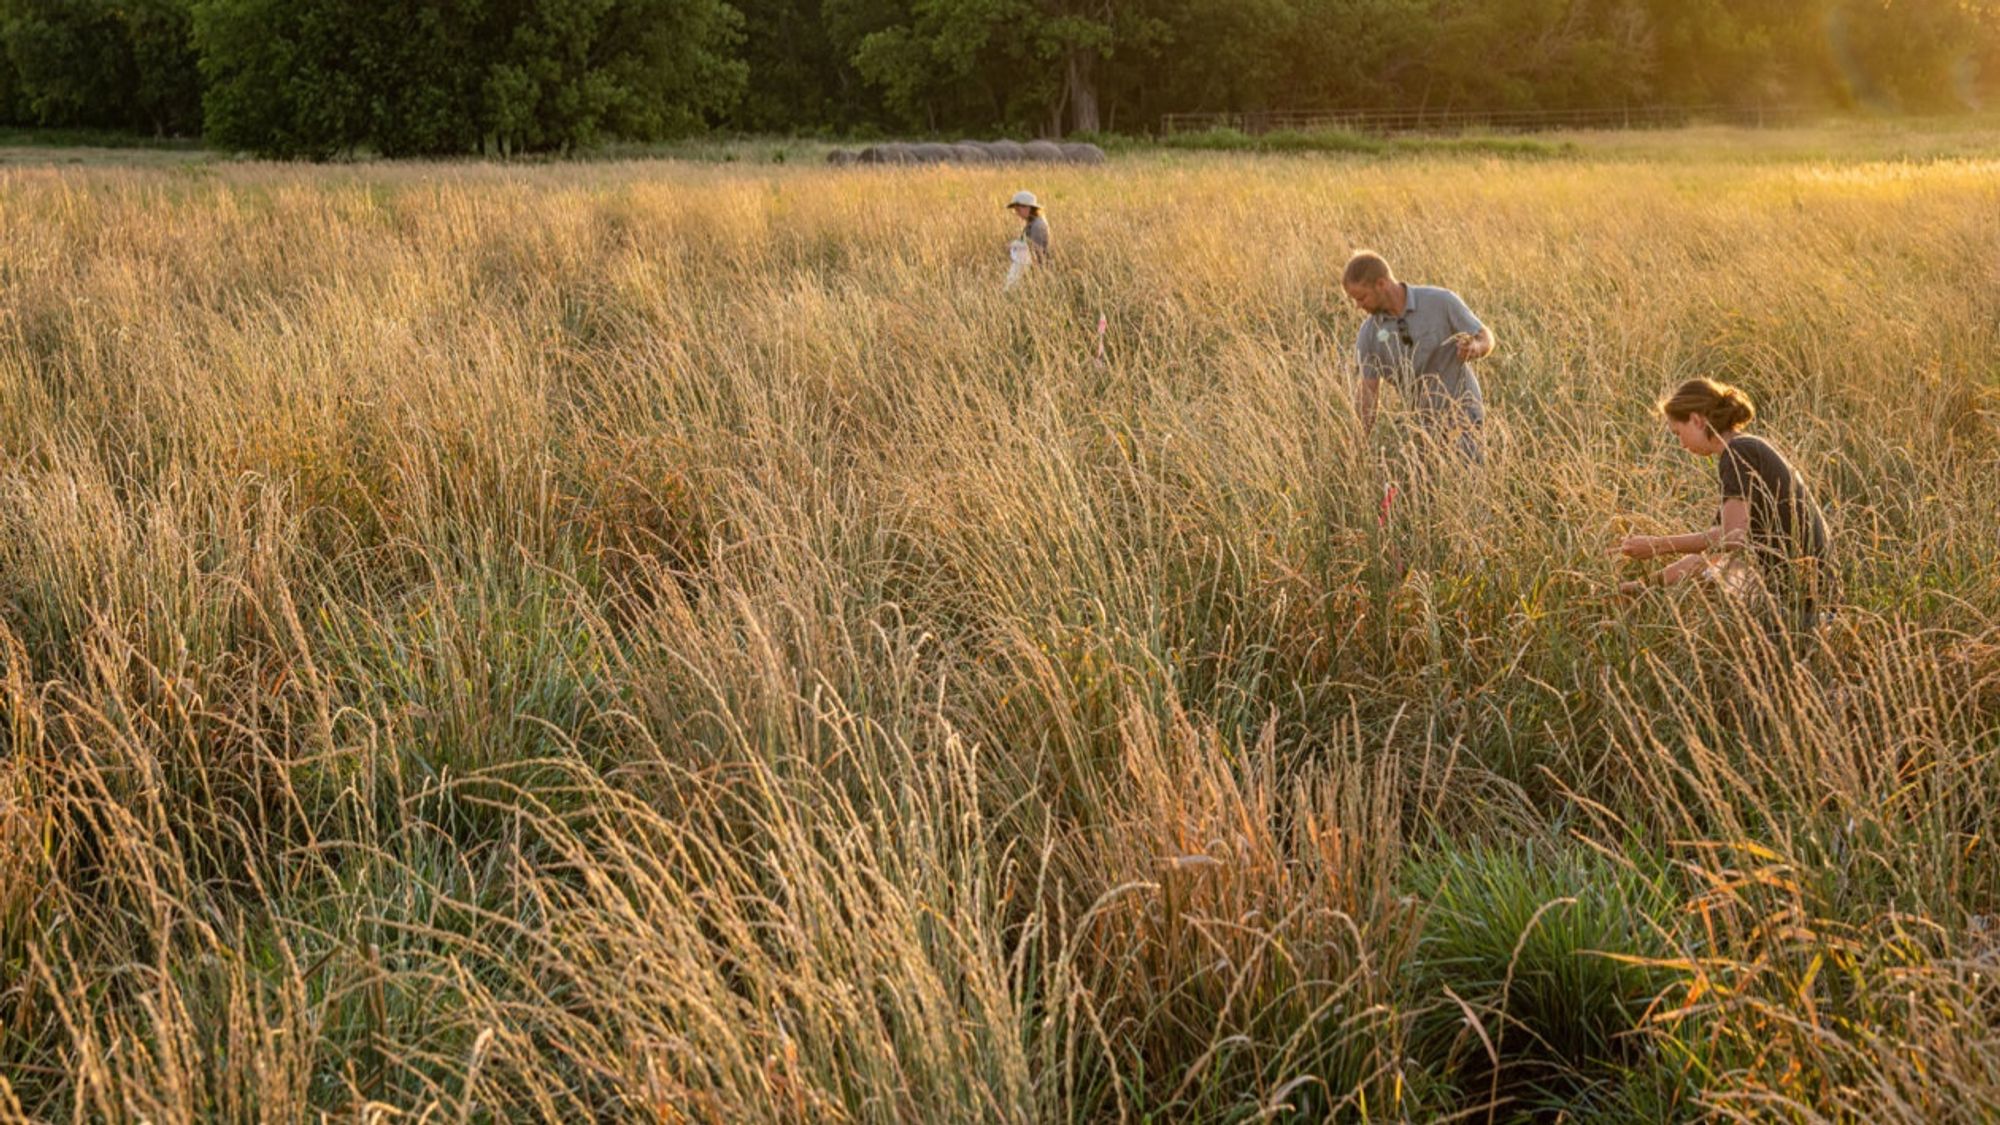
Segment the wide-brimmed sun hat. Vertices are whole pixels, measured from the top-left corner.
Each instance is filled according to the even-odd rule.
[[[1006,206],[1010,208],[1018,205],[1024,205],[1039,210],[1040,206],[1034,193],[1026,190],[1017,191]]]

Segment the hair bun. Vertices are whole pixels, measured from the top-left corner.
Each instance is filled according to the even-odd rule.
[[[1659,408],[1664,415],[1677,421],[1684,421],[1690,417],[1700,416],[1718,431],[1734,430],[1755,418],[1755,409],[1748,395],[1736,387],[1701,378],[1686,381],[1673,395],[1659,403]]]
[[[1727,429],[1735,429],[1751,421],[1755,415],[1755,409],[1750,397],[1736,386],[1722,385],[1719,390],[1715,422]]]

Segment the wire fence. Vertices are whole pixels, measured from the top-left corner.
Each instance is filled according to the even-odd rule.
[[[1665,128],[1697,123],[1760,127],[1798,124],[1809,112],[1794,106],[1653,105],[1545,110],[1488,110],[1401,108],[1290,111],[1286,110],[1165,114],[1161,131],[1167,135],[1229,129],[1252,135],[1283,131],[1339,130],[1360,133],[1454,132],[1475,129],[1524,132],[1561,129]]]

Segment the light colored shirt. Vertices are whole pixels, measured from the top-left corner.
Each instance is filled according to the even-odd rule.
[[[1426,427],[1470,423],[1476,425],[1483,421],[1483,399],[1479,381],[1470,367],[1459,357],[1455,335],[1476,335],[1484,330],[1481,322],[1455,293],[1442,288],[1406,284],[1406,309],[1401,318],[1378,312],[1362,320],[1355,349],[1362,379],[1390,381]]]

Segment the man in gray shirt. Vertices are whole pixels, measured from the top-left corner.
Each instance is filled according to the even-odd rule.
[[[1361,378],[1356,404],[1364,434],[1372,430],[1381,383],[1385,378],[1394,384],[1428,435],[1440,442],[1452,442],[1470,462],[1483,460],[1478,433],[1485,417],[1480,383],[1468,363],[1492,354],[1496,338],[1454,292],[1440,288],[1410,285],[1397,280],[1382,256],[1362,249],[1349,258],[1342,279],[1346,296],[1366,315],[1357,336],[1356,352]]]

